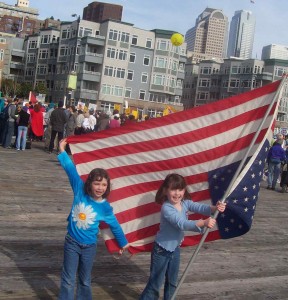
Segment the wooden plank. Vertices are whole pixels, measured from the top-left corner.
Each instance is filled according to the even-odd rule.
[[[57,299],[59,290],[64,238],[66,231],[66,219],[70,209],[72,198],[72,193],[66,176],[59,164],[55,154],[50,155],[44,152],[42,143],[34,143],[32,149],[24,152],[0,148],[0,201],[1,205],[0,216],[0,299],[10,300]],[[199,300],[214,299],[258,300],[288,299],[288,221],[288,195],[266,190],[263,182],[252,228],[250,232],[241,237],[229,240],[222,240],[208,243],[203,246],[189,272],[179,294],[179,299],[195,299]],[[100,239],[92,276],[93,298],[101,300],[121,299],[137,299],[144,287],[149,274],[150,253],[143,253],[130,257],[126,255],[117,261],[107,251],[102,240]],[[182,249],[180,274],[182,274],[195,248]]]

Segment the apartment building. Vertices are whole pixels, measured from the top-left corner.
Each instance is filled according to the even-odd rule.
[[[149,31],[137,28],[133,24],[112,20],[108,20],[98,23],[79,19],[72,22],[62,22],[59,30],[50,28],[41,30],[39,34],[29,36],[25,43],[25,81],[29,81],[35,86],[40,82],[45,82],[48,89],[47,100],[56,102],[65,97],[72,103],[76,104],[78,101],[96,104],[98,109],[107,110],[117,104],[121,107],[128,102],[130,107],[133,107],[139,111],[154,115],[163,113],[163,104],[175,105],[176,110],[182,110],[183,106],[181,102],[185,72],[186,52],[186,44],[176,47],[171,44],[170,39],[173,31],[157,30]],[[68,84],[70,75],[77,75],[76,89],[69,88]]]

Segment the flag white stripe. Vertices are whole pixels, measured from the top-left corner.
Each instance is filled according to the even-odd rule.
[[[247,103],[238,105],[228,109],[191,119],[174,124],[169,125],[165,125],[165,130],[163,130],[163,126],[148,129],[124,134],[122,135],[104,138],[97,144],[97,149],[104,149],[112,145],[116,147],[120,145],[125,145],[128,143],[135,143],[139,142],[152,140],[166,137],[166,133],[169,132],[169,136],[177,135],[191,131],[191,128],[202,128],[222,122],[229,119],[243,114],[243,109],[246,105],[249,111],[266,105],[270,103],[275,93],[271,93],[254,99]],[[79,144],[70,144],[73,149],[73,154],[95,150],[95,141],[90,141],[92,142],[81,143],[81,146],[76,147]],[[147,132],[150,134],[145,134]]]
[[[141,164],[149,162],[155,162],[163,160],[167,160],[167,157],[175,157],[175,147],[172,147],[159,150],[125,155],[123,156],[111,157],[80,164],[80,162],[77,166],[77,170],[80,176],[87,174],[94,168],[99,167],[107,166],[106,169],[125,166],[130,165],[132,169],[134,164]],[[177,157],[181,157],[186,156],[192,154],[191,149],[197,149],[193,154],[202,153],[206,151],[223,145],[232,142],[242,136],[242,137],[252,132],[256,132],[259,127],[261,120],[257,120],[243,125],[219,134],[214,136],[213,140],[214,142],[212,146],[208,139],[196,141],[188,144],[181,145],[181,149],[177,149]],[[271,118],[267,118],[263,128],[268,128],[271,122]],[[150,177],[149,181],[158,179],[157,178]]]

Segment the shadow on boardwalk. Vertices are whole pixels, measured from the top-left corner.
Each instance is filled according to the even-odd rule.
[[[22,152],[0,148],[0,201],[1,205],[0,216],[0,299],[19,299],[23,300],[42,299],[57,299],[59,288],[64,238],[66,231],[66,219],[71,206],[72,194],[66,175],[59,165],[55,154],[49,155],[42,150],[43,143],[34,143],[32,149]],[[252,228],[248,234],[231,240],[211,242],[204,245],[190,271],[179,293],[179,299],[234,299],[239,300],[288,299],[288,208],[288,194],[282,194],[262,188]],[[147,279],[149,273],[150,253],[136,255],[131,258],[126,256],[116,261],[107,251],[102,240],[100,240],[92,275],[93,299],[106,300],[138,299]],[[181,272],[183,272],[195,248],[186,248],[182,250]]]

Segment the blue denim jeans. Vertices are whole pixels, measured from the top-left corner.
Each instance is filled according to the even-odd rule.
[[[270,187],[275,188],[276,184],[277,184],[277,180],[279,177],[281,169],[281,163],[277,163],[269,162],[268,167],[268,176],[267,180],[269,188]]]
[[[159,293],[165,278],[164,293],[164,300],[170,300],[176,288],[180,262],[180,249],[181,248],[177,247],[174,252],[168,251],[161,247],[155,242],[151,255],[150,276],[147,284],[145,288],[140,297],[140,300],[154,300],[159,299]]]
[[[14,133],[14,129],[15,125],[14,122],[7,121],[5,128],[3,139],[3,147],[8,148],[6,147],[10,147],[12,140],[13,135]]]
[[[26,142],[27,132],[28,128],[25,126],[18,126],[18,134],[17,138],[16,147],[18,149],[20,149],[20,145],[22,150],[25,150],[26,146]]]
[[[65,240],[64,251],[64,260],[62,272],[61,281],[59,300],[74,300],[74,293],[77,270],[78,272],[78,276],[77,293],[76,300],[92,300],[91,283],[91,275],[93,264],[94,259],[96,254],[96,244],[87,245],[79,243],[75,240],[67,233]]]

